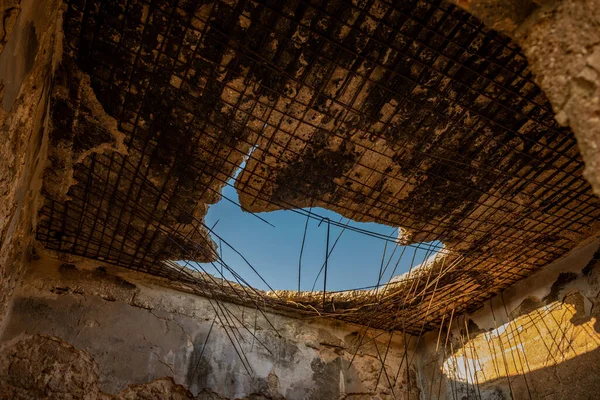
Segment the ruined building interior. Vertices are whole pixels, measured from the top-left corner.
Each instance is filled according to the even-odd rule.
[[[585,399],[600,399],[600,21],[600,2],[589,0],[0,0],[0,399],[194,399],[198,400]],[[252,254],[238,250],[240,244],[208,222],[208,214],[225,201],[261,225],[278,212],[293,213],[302,221],[297,238],[279,225],[272,231],[293,248],[292,260],[277,266],[277,275],[299,281],[297,291],[267,283],[260,255],[276,251],[274,242],[265,238]],[[334,262],[341,231],[376,243],[373,262]],[[300,287],[303,252],[323,262],[315,289]],[[378,278],[375,284],[336,286],[333,271],[350,276],[364,273]],[[309,222],[317,227],[324,255],[305,247]],[[262,237],[262,231],[229,214],[245,235]],[[367,228],[376,224],[396,233],[389,235]],[[235,253],[240,262],[232,263],[222,252]]]

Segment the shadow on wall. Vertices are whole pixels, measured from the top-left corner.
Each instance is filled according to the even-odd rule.
[[[572,400],[579,399],[597,399],[600,395],[600,380],[597,373],[597,367],[600,363],[600,348],[543,368],[524,373],[496,379],[478,384],[450,379],[446,381],[446,393],[435,398],[442,398],[459,400],[468,399],[497,400],[510,399],[568,399]]]
[[[438,399],[591,399],[600,397],[600,382],[597,369],[600,362],[600,251],[599,249],[580,272],[561,272],[543,297],[528,296],[510,313],[503,295],[498,296],[496,306],[490,306],[473,316],[482,326],[486,316],[488,329],[481,329],[469,316],[457,318],[450,323],[451,330],[443,329],[430,337],[421,367],[424,383],[423,398]],[[511,318],[506,323],[506,314]],[[532,292],[537,294],[534,286]]]

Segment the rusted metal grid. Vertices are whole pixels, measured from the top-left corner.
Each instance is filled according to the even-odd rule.
[[[276,308],[295,308],[309,314],[327,315],[379,328],[420,332],[437,327],[445,315],[475,308],[486,299],[566,253],[594,230],[599,211],[598,201],[581,174],[583,167],[572,132],[556,125],[550,105],[532,79],[522,53],[510,39],[487,29],[478,20],[453,6],[437,1],[367,1],[355,6],[351,1],[231,2],[70,0],[65,15],[65,56],[87,74],[99,101],[127,138],[128,155],[113,152],[93,153],[74,167],[75,184],[69,189],[68,200],[47,198],[36,237],[47,247],[207,287],[202,293],[216,298],[221,287],[207,274],[195,275],[168,261],[175,259],[198,261],[220,260],[203,221],[207,205],[218,201],[221,189],[229,182],[246,156],[248,161],[235,183],[243,207],[252,212],[322,206],[358,221],[374,221],[406,229],[406,242],[443,241],[446,246],[431,268],[414,270],[404,282],[351,295],[292,293],[273,295],[237,288],[224,297],[247,304],[262,302]]]

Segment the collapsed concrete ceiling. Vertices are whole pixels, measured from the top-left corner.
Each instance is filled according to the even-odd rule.
[[[371,221],[402,228],[401,242],[407,244],[438,240],[445,244],[444,259],[415,273],[411,280],[387,289],[385,298],[373,301],[372,293],[332,294],[321,303],[321,294],[283,294],[273,299],[274,308],[291,305],[355,322],[393,330],[400,323],[414,330],[433,328],[445,314],[479,307],[482,301],[561,256],[596,229],[600,206],[582,174],[583,166],[572,132],[557,125],[550,104],[532,80],[525,57],[510,39],[489,29],[469,14],[441,1],[364,2],[303,0],[279,2],[225,1],[129,1],[71,0],[64,13],[63,59],[52,92],[49,165],[44,180],[44,197],[37,237],[46,247],[176,279],[185,279],[169,260],[211,261],[219,257],[202,218],[246,158],[247,162],[235,181],[242,208],[255,213],[289,208],[326,207],[356,221]]]

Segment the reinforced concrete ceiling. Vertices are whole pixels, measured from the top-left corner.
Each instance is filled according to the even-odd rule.
[[[478,19],[446,2],[433,0],[322,1],[68,0],[64,15],[63,57],[53,90],[50,162],[44,185],[45,201],[36,238],[48,248],[197,284],[201,294],[249,303],[266,300],[274,308],[296,309],[306,314],[321,314],[386,329],[424,330],[437,326],[445,315],[478,307],[486,299],[561,256],[596,230],[600,206],[582,175],[583,165],[572,132],[557,125],[550,104],[533,80],[523,53],[509,38],[486,28]],[[234,285],[226,290],[204,274],[194,275],[180,269],[169,260],[214,261],[219,255],[202,219],[246,158],[247,162],[234,181],[243,209],[252,213],[323,206],[355,221],[371,221],[402,228],[399,243],[416,245],[437,239],[445,245],[435,262],[383,290],[346,293],[265,293]]]

